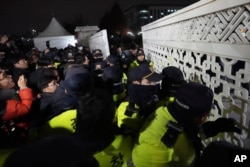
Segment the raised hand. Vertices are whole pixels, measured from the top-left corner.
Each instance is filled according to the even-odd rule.
[[[23,89],[27,87],[27,79],[23,76],[25,75],[21,75],[21,77],[20,75],[17,83],[19,88],[22,89]]]

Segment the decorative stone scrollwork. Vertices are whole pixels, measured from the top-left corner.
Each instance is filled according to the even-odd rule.
[[[222,138],[242,146],[250,148],[249,128],[250,122],[250,51],[247,55],[245,50],[250,48],[250,3],[241,6],[237,6],[219,11],[210,13],[169,24],[167,18],[162,20],[163,23],[156,22],[155,26],[151,23],[149,28],[143,28],[144,32],[143,41],[144,49],[146,54],[154,63],[155,71],[160,72],[165,66],[177,66],[183,71],[186,80],[199,82],[208,86],[214,91],[215,97],[214,107],[210,119],[213,120],[219,117],[234,117],[242,128],[242,135],[228,133],[222,134],[211,140],[216,140]],[[228,50],[235,51],[236,54],[231,54]],[[234,49],[241,45],[243,49]],[[180,18],[180,15],[175,16]],[[210,3],[216,3],[215,1]],[[217,51],[215,48],[219,48]]]

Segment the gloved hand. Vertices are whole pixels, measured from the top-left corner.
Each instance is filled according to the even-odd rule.
[[[217,120],[213,121],[209,121],[204,123],[202,126],[203,131],[206,137],[206,138],[216,136],[218,133],[223,132],[235,132],[239,134],[241,133],[241,130],[238,126],[237,128],[236,120],[232,118],[218,118]]]

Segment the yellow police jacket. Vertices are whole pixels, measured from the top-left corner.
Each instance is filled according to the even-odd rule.
[[[119,94],[113,94],[113,101],[116,103],[118,103],[122,101],[126,96],[126,90],[125,90]]]
[[[157,105],[157,108],[162,106],[166,106],[170,103],[174,102],[175,97],[165,97],[165,98],[159,101]]]
[[[71,134],[75,132],[76,126],[76,118],[77,114],[76,109],[72,109],[63,112],[49,120],[41,129],[39,136],[45,136],[59,134]]]
[[[167,125],[169,121],[177,122],[173,117],[172,117],[167,108],[162,106],[157,109],[155,113],[153,113],[145,123],[142,128],[142,130],[139,136],[138,143],[134,147],[132,153],[132,161],[135,167],[186,167],[190,165],[193,161],[195,157],[195,151],[191,141],[182,131],[178,136],[174,145],[170,148],[165,145],[161,140],[164,135],[168,129]]]
[[[118,135],[117,135],[112,143],[106,148],[102,151],[95,154],[94,155],[98,162],[100,167],[121,167],[127,160],[131,155],[132,150],[133,146],[133,142],[132,138],[128,136]]]
[[[129,64],[129,68],[128,69],[130,70],[140,65],[137,60],[135,60]],[[146,60],[147,64],[148,62],[149,67],[152,67],[153,69],[153,62]]]
[[[123,72],[122,80],[122,84],[127,85],[127,81],[128,79],[126,73]]]
[[[117,123],[117,125],[120,129],[121,128],[123,124],[124,125],[132,130],[137,131],[139,130],[142,124],[143,119],[140,117],[139,116],[137,111],[135,110],[139,110],[139,106],[135,104],[134,105],[134,110],[131,115],[126,114],[127,108],[129,104],[129,102],[127,101],[123,101],[118,107],[116,111],[116,115],[115,115]]]
[[[15,148],[0,148],[0,167],[2,167],[5,161],[9,155],[17,149],[19,148],[17,147]]]
[[[59,62],[55,62],[54,65],[54,66],[57,70],[58,68],[61,63]]]

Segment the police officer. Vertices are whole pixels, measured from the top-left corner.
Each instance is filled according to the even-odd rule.
[[[181,70],[178,68],[174,66],[169,66],[162,69],[162,73],[160,73],[164,76],[161,83],[160,95],[160,99],[161,103],[160,105],[165,105],[169,103],[174,101],[174,99],[176,92],[180,86],[182,84],[186,82],[184,78],[184,76]]]
[[[107,57],[107,61],[108,67],[105,67],[103,70],[103,76],[102,76],[104,83],[105,87],[109,89],[110,93],[111,91],[113,95],[113,99],[116,104],[117,107],[126,96],[126,91],[124,82],[123,82],[125,78],[123,77],[126,76],[119,65],[119,57],[116,55],[111,55]]]
[[[146,60],[145,58],[145,54],[143,50],[142,49],[138,49],[137,53],[136,54],[136,59],[132,62],[131,62],[129,66],[129,70],[142,64],[148,64],[152,69],[153,67],[153,62],[149,61],[151,60]]]
[[[50,106],[51,108],[52,113],[48,116],[47,120],[48,120],[41,128],[39,135],[42,136],[47,136],[53,134],[70,134],[74,132],[75,132],[76,116],[76,108],[80,97],[92,91],[93,87],[93,79],[89,72],[84,71],[80,70],[82,72],[74,73],[70,73],[76,71],[68,71],[65,80],[61,81],[59,86],[56,89],[51,98]],[[75,68],[71,69],[72,70]]]
[[[124,136],[120,134],[116,136],[115,129],[115,125],[113,121],[115,113],[115,105],[112,99],[112,94],[104,90],[96,89],[90,93],[85,95],[80,98],[78,107],[77,108],[77,112],[76,131],[75,135],[86,145],[86,150],[94,154],[95,157],[98,161],[100,167],[121,166],[128,159],[126,158],[130,156],[133,144],[131,138]]]
[[[132,155],[132,159],[129,163],[135,166],[144,166],[142,167],[152,166],[159,167],[166,166],[173,167],[171,166],[185,167],[191,165],[197,156],[198,157],[202,148],[201,138],[199,137],[200,127],[205,121],[212,107],[213,97],[213,93],[211,89],[201,84],[191,82],[186,84],[181,85],[176,93],[175,99],[173,103],[169,103],[166,108],[163,106],[158,108],[147,120],[141,130],[138,140],[138,144],[133,148]],[[220,132],[239,132],[237,127],[235,127],[235,122],[230,119],[222,118],[221,119],[212,123],[210,122],[207,128],[203,129],[208,134],[207,138]],[[213,133],[208,132],[213,130]]]
[[[94,84],[96,88],[101,88],[103,85],[102,74],[103,76],[103,70],[107,65],[106,59],[105,61],[103,55],[103,54],[101,50],[99,49],[95,49],[95,51],[94,49],[92,53],[93,59],[93,63],[91,63],[91,71],[94,76]]]
[[[136,44],[132,44],[129,49],[130,50],[124,50],[121,55],[121,66],[123,70],[123,72],[125,72],[127,74],[129,67],[130,63],[132,63],[136,58],[136,54],[138,50],[138,46]]]
[[[119,106],[116,112],[117,123],[118,127],[119,127],[126,131],[124,133],[128,132],[132,135],[136,134],[140,128],[143,121],[149,114],[155,110],[156,105],[158,102],[158,92],[159,88],[157,84],[162,78],[163,76],[153,71],[147,64],[143,64],[129,71],[128,76],[128,87],[127,91],[128,96]]]

